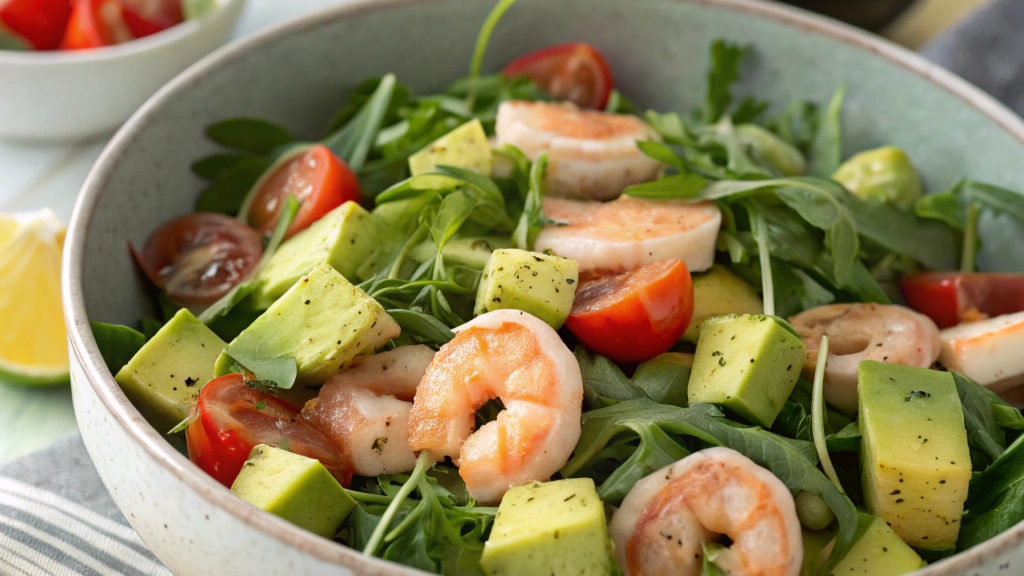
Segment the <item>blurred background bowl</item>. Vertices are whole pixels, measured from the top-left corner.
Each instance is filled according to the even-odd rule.
[[[185,22],[160,33],[121,44],[92,50],[32,52],[0,51],[0,138],[33,142],[58,143],[76,142],[111,133],[160,87],[180,72],[227,40],[244,4],[244,0],[219,0],[218,5],[202,18]]]

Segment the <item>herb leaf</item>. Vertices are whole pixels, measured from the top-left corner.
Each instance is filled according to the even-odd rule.
[[[840,86],[835,92],[828,106],[822,111],[817,126],[817,130],[810,146],[810,174],[824,178],[829,178],[838,168],[842,160],[841,141],[841,121],[840,116],[846,90],[844,86]]]
[[[143,334],[127,326],[91,321],[90,325],[100,353],[112,375],[117,374],[145,344],[146,339]]]
[[[517,225],[512,234],[512,238],[516,247],[523,250],[532,250],[536,238],[543,227],[545,218],[543,208],[542,198],[545,187],[544,182],[548,164],[548,154],[543,154],[532,165],[529,172],[528,187],[523,210]]]
[[[732,101],[731,87],[739,75],[739,62],[749,48],[717,38],[711,45],[710,62],[710,67],[708,71],[708,83],[704,106],[703,117],[704,122],[710,124],[716,122],[728,108]]]
[[[211,140],[226,147],[259,155],[265,155],[282,146],[294,142],[293,136],[282,126],[262,119],[248,118],[234,118],[215,123],[207,128],[206,133]]]
[[[238,213],[250,191],[257,181],[271,165],[271,161],[264,157],[248,157],[241,159],[226,168],[221,160],[221,165],[209,186],[200,193],[195,206],[196,212],[213,212],[233,216]],[[209,165],[199,168],[208,174],[213,174],[213,168]],[[201,161],[192,167],[195,168],[206,161]]]

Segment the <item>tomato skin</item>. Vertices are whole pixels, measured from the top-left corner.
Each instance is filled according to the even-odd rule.
[[[645,361],[669,350],[680,338],[691,320],[693,312],[693,290],[691,276],[684,262],[676,259],[652,263],[631,272],[582,281],[577,290],[572,310],[564,325],[589,349],[619,363],[633,363]]]
[[[122,6],[119,0],[72,0],[72,12],[60,45],[61,50],[72,50],[91,49],[114,45],[131,40],[132,36],[124,20]]]
[[[124,20],[131,34],[136,38],[141,38],[165,30],[184,21],[181,0],[120,0],[122,5]]]
[[[335,208],[347,201],[360,201],[361,195],[358,179],[354,172],[326,146],[315,145],[277,166],[272,173],[263,179],[250,204],[247,215],[248,222],[263,235],[269,236],[275,227],[288,196],[294,195],[301,204],[298,212],[286,234],[286,239],[305,229]]]
[[[931,318],[939,328],[947,328],[963,322],[1024,311],[1024,274],[994,273],[925,272],[908,276],[900,281],[901,291],[908,305],[915,310]]]
[[[515,60],[504,68],[503,74],[509,77],[526,76],[532,79],[554,98],[561,100],[570,100],[580,106],[600,110],[606,106],[614,85],[614,81],[610,66],[602,53],[591,44],[580,42],[573,42],[553,46],[532,52]]]
[[[273,445],[320,461],[342,485],[347,487],[351,481],[353,467],[332,439],[325,435],[302,418],[297,407],[271,394],[248,387],[243,374],[230,374],[209,382],[202,390],[190,416],[192,420],[185,431],[189,457],[199,467],[227,487],[231,486],[252,450],[258,444]]]
[[[52,50],[59,46],[71,13],[71,5],[69,0],[0,0],[0,28],[5,28],[36,50]]]
[[[136,261],[153,284],[167,291],[171,299],[186,304],[211,304],[247,278],[253,272],[263,253],[262,240],[257,232],[235,219],[221,214],[205,213],[193,213],[170,220],[152,232],[141,252],[129,245]]]

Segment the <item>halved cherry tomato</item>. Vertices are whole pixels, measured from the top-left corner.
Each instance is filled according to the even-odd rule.
[[[278,166],[272,174],[263,181],[249,208],[247,221],[261,233],[268,235],[273,231],[288,197],[294,195],[301,204],[300,208],[286,235],[291,236],[306,228],[335,208],[347,201],[359,201],[361,196],[357,177],[347,165],[325,146],[316,145]]]
[[[583,107],[601,109],[605,107],[614,85],[611,69],[606,59],[596,47],[586,43],[576,42],[556,45],[530,53],[515,60],[504,68],[503,73],[508,77],[528,76],[549,94],[558,100],[569,100]]]
[[[133,38],[126,24],[120,0],[73,0],[71,16],[59,48],[66,50],[90,49],[113,45],[128,41]]]
[[[572,309],[565,324],[586,347],[617,362],[628,363],[645,361],[669,350],[680,338],[691,320],[693,312],[693,290],[691,276],[684,262],[678,259],[653,262],[636,270],[613,276],[583,281],[577,289]]]
[[[302,418],[297,407],[268,393],[250,387],[242,374],[230,374],[210,382],[202,389],[190,415],[192,420],[185,431],[189,456],[196,465],[226,486],[231,486],[253,448],[259,444],[272,445],[305,456],[319,460],[342,485],[349,486],[352,475],[352,467],[334,441]]]
[[[0,28],[4,28],[37,50],[51,50],[57,48],[64,34],[71,12],[70,0],[0,0]]]
[[[162,225],[151,234],[141,252],[130,246],[137,262],[153,284],[166,291],[171,299],[186,304],[211,304],[248,277],[262,256],[263,248],[261,238],[257,232],[236,219],[214,213],[193,213],[172,220]]]
[[[1024,274],[994,273],[928,272],[907,276],[899,283],[904,297],[910,307],[934,320],[939,328],[947,328],[965,322],[1024,311]]]
[[[125,22],[132,35],[136,38],[144,37],[161,31],[183,22],[184,18],[182,10],[182,0],[121,0]]]

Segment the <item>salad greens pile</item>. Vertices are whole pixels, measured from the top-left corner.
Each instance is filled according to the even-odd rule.
[[[773,116],[768,102],[732,94],[746,48],[720,39],[712,44],[704,106],[689,113],[645,111],[616,91],[607,109],[642,116],[664,140],[637,143],[643,153],[669,167],[660,179],[627,188],[625,194],[648,199],[711,200],[722,210],[723,224],[718,239],[718,261],[763,291],[767,313],[781,317],[832,302],[899,302],[898,277],[915,269],[974,269],[979,211],[994,211],[1024,222],[1024,197],[996,187],[965,180],[946,192],[922,196],[910,210],[858,197],[831,178],[842,161],[840,116],[845,92],[841,87],[825,106],[797,100]],[[509,100],[545,100],[548,96],[529,78],[479,73],[490,33],[512,0],[504,0],[483,27],[468,76],[454,81],[440,94],[420,95],[390,74],[361,83],[330,122],[322,141],[356,173],[367,203],[390,231],[377,252],[358,269],[359,287],[384,307],[403,329],[388,347],[422,342],[436,349],[453,338],[452,328],[470,321],[484,263],[451,257],[450,244],[467,240],[529,250],[547,220],[542,207],[546,157],[533,162],[512,146],[495,151],[510,170],[494,179],[451,165],[411,177],[408,157],[465,122],[477,119],[492,136],[498,105]],[[801,380],[769,430],[740,423],[736,417],[711,404],[686,404],[690,367],[656,358],[631,373],[580,345],[574,350],[585,383],[582,437],[560,476],[594,478],[602,501],[616,506],[639,479],[702,448],[727,445],[771,471],[794,493],[820,499],[835,517],[836,544],[818,573],[828,574],[866,529],[861,500],[860,433],[855,420],[815,400],[813,384]],[[479,559],[498,509],[476,505],[451,463],[433,465],[423,459],[412,473],[355,479],[348,492],[359,504],[336,537],[343,543],[394,562],[442,574],[481,574]],[[974,546],[1024,519],[1024,417],[991,391],[955,373],[975,472],[956,549],[928,555],[930,560]],[[192,171],[209,183],[196,202],[196,211],[237,215],[256,181],[300,143],[282,126],[263,120],[239,117],[209,126],[207,136],[227,150],[195,162]],[[94,333],[112,372],[123,366],[163,322],[144,318],[142,332],[95,323]],[[251,287],[241,284],[202,316],[224,340],[232,339],[259,313],[246,306]],[[268,367],[243,356],[234,358],[259,378],[289,389],[295,380],[294,367]],[[281,240],[298,206],[290,205],[266,248],[268,257]],[[836,484],[823,471],[815,441],[822,438]],[[164,323],[179,307],[161,297]],[[718,572],[711,549],[705,556],[705,574]],[[499,408],[492,404],[480,412],[484,421]],[[693,347],[682,342],[675,350],[689,352]]]

